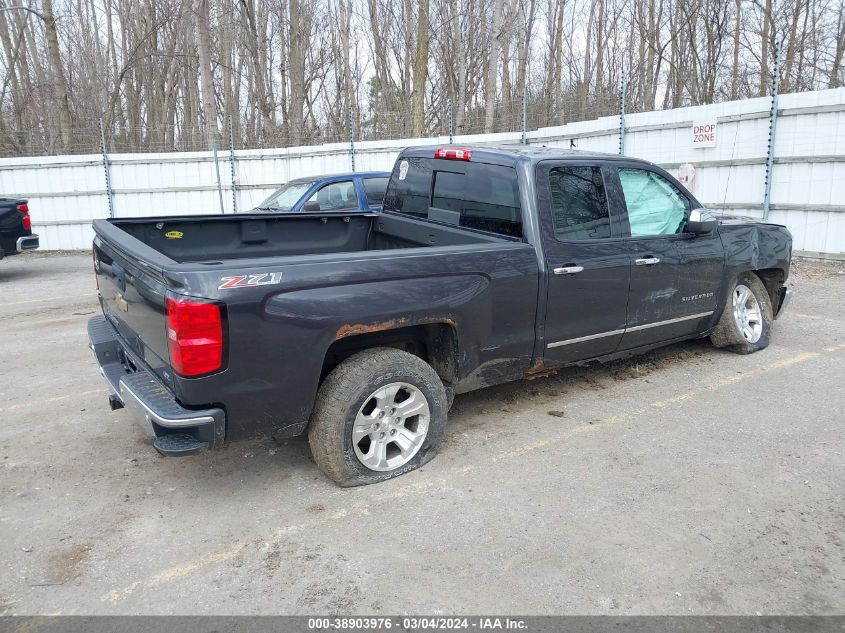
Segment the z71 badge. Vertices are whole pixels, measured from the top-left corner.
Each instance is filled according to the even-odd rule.
[[[265,273],[246,275],[239,275],[229,276],[221,278],[221,283],[218,287],[219,290],[238,288],[253,287],[267,285],[280,284],[283,272],[273,272],[271,273]]]

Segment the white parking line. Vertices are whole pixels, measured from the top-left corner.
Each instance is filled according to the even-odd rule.
[[[794,312],[787,312],[788,316],[790,316],[804,319],[817,320],[830,321],[838,323],[845,323],[845,322],[833,316],[821,315],[814,315],[802,313]]]

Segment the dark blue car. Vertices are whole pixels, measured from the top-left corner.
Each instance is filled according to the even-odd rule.
[[[391,172],[357,172],[331,175],[304,177],[292,180],[275,192],[252,211],[261,212],[288,213],[312,212],[375,211],[380,210]]]

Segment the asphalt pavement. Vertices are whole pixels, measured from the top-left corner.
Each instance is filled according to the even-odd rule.
[[[433,614],[842,614],[845,610],[845,264],[797,263],[790,282],[797,293],[789,312],[775,323],[770,348],[748,357],[713,349],[706,340],[680,344],[628,361],[567,370],[553,377],[504,385],[457,397],[439,456],[420,470],[385,483],[356,489],[339,489],[316,469],[304,439],[244,441],[190,458],[164,459],[155,453],[128,412],[108,409],[106,385],[87,346],[86,321],[98,311],[90,254],[33,254],[0,260],[0,614]]]

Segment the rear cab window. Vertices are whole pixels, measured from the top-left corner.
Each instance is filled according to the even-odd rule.
[[[522,238],[522,224],[517,173],[512,167],[469,161],[407,156],[401,158],[395,165],[384,201],[384,210],[516,238]]]

